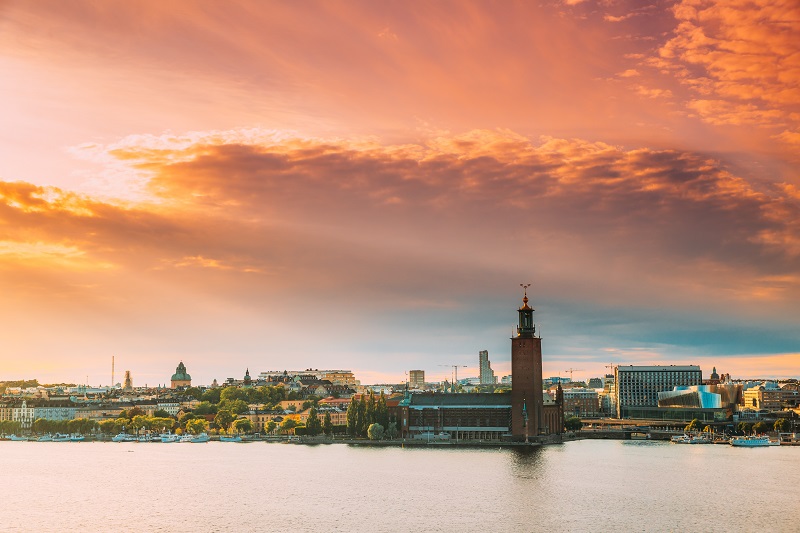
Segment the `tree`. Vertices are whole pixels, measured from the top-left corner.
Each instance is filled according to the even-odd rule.
[[[748,422],[739,422],[737,425],[737,430],[740,434],[745,435],[747,435],[751,433],[754,425]]]
[[[572,416],[565,420],[565,428],[569,431],[576,431],[581,429],[583,424],[580,418]]]
[[[346,418],[347,432],[350,437],[356,437],[357,419],[357,407],[355,399],[351,398],[351,402],[348,404],[348,408],[346,414]]]
[[[265,427],[265,431],[268,433],[273,433],[278,425],[275,421],[271,420],[269,421],[268,421]]]
[[[132,418],[131,423],[132,428],[136,431],[137,435],[140,429],[146,427],[148,421],[146,416],[142,415],[137,415]]]
[[[170,417],[170,416],[169,412],[164,409],[156,409],[153,414],[153,417],[160,418],[166,418]]]
[[[388,407],[386,403],[386,399],[383,391],[381,391],[376,406],[375,417],[375,421],[380,424],[385,428],[387,428],[389,423],[389,416]]]
[[[188,421],[186,425],[186,430],[193,434],[198,434],[204,432],[208,430],[208,424],[206,420],[197,418]]]
[[[324,434],[328,436],[332,436],[333,428],[330,412],[326,412],[324,417],[323,424],[323,430]]]
[[[709,433],[713,432],[713,428],[709,425],[707,425],[703,428],[703,432],[708,433]]]
[[[310,436],[315,436],[319,435],[322,431],[322,425],[320,421],[318,416],[316,407],[311,407],[309,411],[309,415],[306,422],[307,434]]]
[[[247,392],[243,389],[235,387],[225,387],[222,391],[220,395],[220,401],[229,401],[238,400],[247,401]]]
[[[203,396],[203,392],[200,388],[196,387],[187,387],[183,392],[184,397],[190,397],[199,400]]]
[[[387,426],[385,432],[385,436],[389,439],[394,439],[398,436],[399,432],[396,421],[393,416]]]
[[[770,430],[769,429],[769,424],[763,421],[758,421],[760,422],[757,422],[753,425],[752,430],[754,433],[761,434],[765,433]]]
[[[288,432],[292,430],[297,426],[297,422],[291,418],[286,418],[281,422],[280,427],[281,431],[288,434]]]
[[[248,433],[252,432],[253,428],[252,422],[246,418],[241,418],[233,421],[233,428],[236,433]]]
[[[194,409],[192,412],[197,415],[217,414],[218,410],[217,406],[207,401],[201,401]]]
[[[381,440],[384,435],[384,427],[377,423],[372,423],[368,428],[367,434],[370,440]]]
[[[366,410],[367,404],[365,395],[362,394],[358,403],[357,402],[356,419],[356,435],[361,437],[366,436],[366,432],[368,428],[367,420],[366,415]]]
[[[220,428],[227,431],[232,422],[236,419],[236,416],[231,412],[227,410],[220,410],[214,418],[215,425]]]
[[[774,431],[779,432],[786,432],[791,431],[792,425],[791,421],[785,418],[781,418],[776,420],[773,426]]]
[[[108,420],[104,420],[99,423],[100,429],[104,434],[111,434],[116,431],[115,424],[116,421],[113,418]]]
[[[204,392],[201,397],[195,399],[206,401],[212,404],[216,404],[220,402],[221,394],[221,389],[217,388],[208,389]]]
[[[228,400],[222,399],[218,405],[218,410],[227,410],[235,414],[241,414],[245,413],[249,411],[249,407],[247,403],[243,400],[239,399],[232,400]]]

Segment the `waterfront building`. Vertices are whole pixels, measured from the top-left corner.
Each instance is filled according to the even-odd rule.
[[[559,382],[555,401],[545,406],[542,376],[542,337],[537,335],[533,317],[534,309],[528,305],[526,286],[522,306],[518,310],[518,320],[517,335],[511,339],[512,385],[511,395],[512,421],[511,431],[513,438],[520,440],[541,435],[561,433],[563,429],[563,392]]]
[[[50,402],[40,405],[34,406],[33,416],[34,420],[41,419],[56,421],[71,420],[75,418],[77,406],[69,402]]]
[[[750,409],[772,411],[778,411],[782,409],[784,397],[784,391],[774,382],[765,382],[748,388],[743,391],[742,400],[742,407]]]
[[[564,414],[568,416],[587,417],[597,417],[599,414],[599,404],[597,391],[593,389],[581,388],[565,388],[563,391],[563,406]]]
[[[491,368],[490,362],[488,356],[488,350],[481,350],[479,353],[479,385],[492,385],[496,383],[496,378],[494,372]]]
[[[35,409],[33,405],[28,406],[27,400],[23,400],[20,405],[15,405],[12,409],[12,420],[15,421],[20,422],[22,428],[29,429],[35,419]]]
[[[414,389],[423,389],[425,384],[425,374],[424,370],[409,370],[409,388]]]
[[[629,418],[634,416],[633,410],[639,410],[658,407],[658,393],[672,390],[675,386],[687,386],[700,385],[702,381],[702,374],[699,366],[694,365],[642,366],[630,366],[615,366],[615,401],[618,418]]]
[[[9,421],[13,419],[13,404],[9,403],[0,403],[0,421],[4,421],[8,420]]]
[[[187,370],[183,362],[181,361],[176,369],[176,373],[172,375],[171,380],[171,389],[183,388],[187,388],[191,386],[191,376],[187,372]]]
[[[658,407],[724,409],[728,410],[732,414],[742,397],[742,386],[737,384],[730,383],[726,384],[685,386],[676,386],[670,391],[658,392]]]

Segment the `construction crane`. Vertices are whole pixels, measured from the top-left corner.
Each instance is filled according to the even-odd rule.
[[[573,372],[576,371],[583,371],[582,369],[578,369],[570,368],[566,370],[565,371],[565,372],[569,372],[570,376],[570,382],[573,382]]]
[[[444,364],[438,366],[452,367],[453,371],[452,376],[453,376],[453,380],[451,384],[451,392],[455,393],[455,388],[457,380],[457,374],[458,368],[467,368],[467,366],[465,365],[442,365]]]
[[[606,366],[604,367],[609,369],[611,374],[615,373],[614,372],[614,366],[616,366],[612,363],[608,364],[610,365],[604,365]]]

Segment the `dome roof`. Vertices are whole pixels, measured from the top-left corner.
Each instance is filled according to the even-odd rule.
[[[171,380],[174,381],[191,381],[191,376],[186,372],[186,368],[182,361],[181,361],[176,369],[176,373],[172,375]]]

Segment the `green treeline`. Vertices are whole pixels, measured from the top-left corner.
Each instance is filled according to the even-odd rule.
[[[385,437],[394,438],[398,431],[396,420],[390,418],[385,397],[382,391],[377,399],[373,391],[369,391],[369,395],[361,395],[360,400],[352,399],[348,407],[346,416],[347,424],[347,433],[352,437],[366,437],[378,439]],[[376,425],[381,427],[373,427]]]

